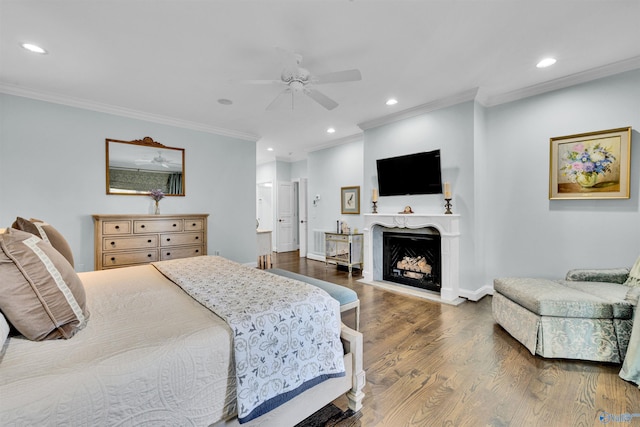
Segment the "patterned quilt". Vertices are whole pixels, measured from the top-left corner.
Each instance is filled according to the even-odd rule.
[[[340,338],[340,326],[339,303],[322,290],[302,282],[278,276],[216,256],[202,256],[152,263],[159,271],[183,289],[196,300],[225,320],[234,332],[234,351],[237,385],[238,417],[240,423],[247,422],[279,406],[302,392],[327,379],[344,376],[343,350]]]

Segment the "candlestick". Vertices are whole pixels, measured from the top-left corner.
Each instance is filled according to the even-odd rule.
[[[375,201],[371,202],[373,203],[373,208],[372,213],[376,214],[377,212],[378,214],[377,209],[377,202]]]
[[[377,202],[378,200],[378,191],[377,189],[373,189],[372,192],[372,202]]]
[[[445,214],[450,214],[454,213],[451,211],[452,204],[451,203],[451,198],[445,198],[446,204],[445,202],[445,207],[446,209]]]

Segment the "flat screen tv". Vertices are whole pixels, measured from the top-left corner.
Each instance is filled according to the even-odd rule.
[[[434,194],[442,193],[442,189],[440,155],[440,149],[428,152],[424,152],[401,156],[377,160],[378,188],[380,196]]]

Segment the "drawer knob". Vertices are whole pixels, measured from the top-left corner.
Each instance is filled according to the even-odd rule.
[[[111,261],[115,261],[115,257],[111,257]]]
[[[172,239],[169,238],[167,238],[166,241],[168,242]]]
[[[177,225],[178,224],[173,224],[173,227],[176,227]]]
[[[199,236],[197,236],[196,235],[195,240],[198,240],[199,238]]]
[[[196,225],[196,223],[193,223],[192,226],[195,227]]]
[[[113,241],[109,244],[114,245],[115,245],[115,242]]]
[[[145,228],[145,225],[143,224],[142,223],[141,228]]]
[[[172,254],[169,252],[167,252],[166,255],[169,256]]]
[[[148,243],[152,243],[152,240],[150,239],[149,238]]]
[[[152,258],[152,254],[148,254],[149,259],[151,256]]]
[[[116,225],[115,228],[116,230],[120,229],[119,225]]]
[[[199,253],[199,249],[197,249],[196,248],[195,253]]]

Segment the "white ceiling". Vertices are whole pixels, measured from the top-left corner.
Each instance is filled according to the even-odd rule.
[[[465,1],[337,0],[314,1],[238,0],[220,1],[139,0],[0,0],[0,91],[121,114],[257,140],[257,163],[277,159],[298,161],[309,151],[349,140],[369,124],[444,100],[471,97],[490,105],[609,74],[640,67],[640,0],[469,0]],[[330,112],[308,98],[300,100],[294,109],[264,110],[282,89],[275,85],[246,85],[233,80],[278,79],[283,65],[277,47],[303,55],[303,64],[313,75],[355,68],[362,72],[362,81],[318,86],[321,91],[341,104]],[[38,56],[19,47],[22,42],[38,43],[49,52]],[[535,64],[546,56],[557,57],[557,65],[537,70]],[[385,100],[393,95],[400,102],[394,107],[385,106]],[[216,101],[222,98],[234,101],[227,107]],[[179,141],[159,141],[167,145],[179,145]],[[330,126],[337,130],[332,136],[325,131]],[[136,140],[147,135],[130,135]]]

